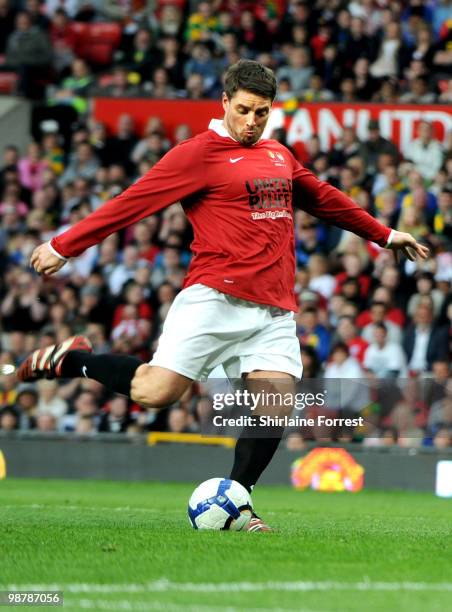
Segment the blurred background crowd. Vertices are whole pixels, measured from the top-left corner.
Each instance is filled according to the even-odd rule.
[[[150,360],[170,306],[181,286],[190,258],[191,229],[178,203],[93,246],[53,277],[39,277],[29,269],[31,250],[91,213],[150,169],[172,147],[192,134],[184,122],[170,133],[158,117],[150,117],[143,133],[137,133],[132,116],[122,114],[113,133],[91,116],[90,99],[94,96],[176,98],[219,97],[224,69],[242,57],[257,59],[275,70],[279,81],[278,101],[367,101],[433,104],[452,102],[452,3],[448,1],[269,1],[256,2],[226,1],[67,0],[0,0],[0,89],[34,99],[29,147],[23,152],[12,144],[4,148],[0,174],[0,365],[19,365],[29,352],[82,332],[90,338],[96,353],[123,352]],[[299,209],[295,213],[298,311],[296,318],[306,379],[366,381],[365,385],[332,386],[327,414],[364,414],[367,426],[359,431],[288,431],[287,445],[300,449],[307,439],[330,437],[379,445],[432,445],[442,448],[452,445],[451,321],[452,241],[452,134],[440,143],[431,124],[422,120],[414,143],[404,158],[393,143],[381,136],[378,122],[370,120],[367,139],[359,140],[354,129],[347,126],[331,150],[323,150],[316,134],[292,153],[323,180],[328,180],[388,226],[410,233],[430,247],[431,257],[425,262],[395,261],[392,253],[339,229],[326,226]],[[213,411],[206,385],[196,384],[179,403],[161,412],[146,412],[123,397],[110,395],[101,385],[91,380],[45,381],[19,386],[14,376],[0,376],[0,430],[30,430],[84,434],[158,431],[199,432],[203,419]],[[285,143],[286,133],[279,128],[272,136]],[[309,414],[322,413],[317,406]]]

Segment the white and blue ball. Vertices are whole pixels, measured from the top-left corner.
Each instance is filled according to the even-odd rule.
[[[252,516],[252,500],[247,490],[239,483],[233,480],[221,478],[212,478],[200,484],[194,491],[189,501],[188,508],[188,514],[191,525],[196,529],[227,530],[238,531],[246,529]]]

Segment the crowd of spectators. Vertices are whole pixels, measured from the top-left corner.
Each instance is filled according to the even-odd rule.
[[[366,425],[362,431],[289,431],[287,445],[300,449],[307,440],[332,436],[341,439],[365,439],[365,443],[452,446],[452,386],[450,382],[452,247],[452,137],[440,144],[430,123],[420,122],[417,138],[404,159],[394,144],[380,136],[378,122],[369,122],[367,139],[361,141],[349,126],[330,150],[323,150],[316,135],[294,154],[320,177],[331,182],[388,226],[411,233],[430,247],[431,255],[426,262],[394,261],[393,254],[344,231],[323,224],[300,209],[294,213],[297,258],[296,289],[300,306],[296,319],[306,379],[349,380],[348,393],[330,401],[327,414],[363,413]],[[11,145],[4,148],[0,176],[0,365],[19,365],[29,352],[82,332],[90,338],[96,353],[123,352],[150,360],[170,305],[180,289],[190,258],[191,229],[178,202],[91,248],[52,277],[41,277],[30,271],[29,258],[34,247],[82,219],[150,169],[173,146],[192,135],[189,126],[182,123],[170,134],[159,117],[150,117],[143,134],[137,134],[132,116],[121,115],[114,134],[92,118],[87,100],[101,85],[86,60],[72,57],[65,45],[54,45],[52,107],[38,102],[34,136],[25,152]],[[450,68],[443,19],[451,15],[448,2],[290,2],[286,12],[282,3],[252,3],[256,10],[242,10],[242,2],[163,3],[156,13],[145,1],[138,12],[119,15],[121,3],[26,1],[25,7],[0,0],[0,32],[28,22],[41,41],[55,40],[55,21],[115,19],[123,23],[119,62],[113,66],[108,91],[113,96],[137,95],[149,83],[148,95],[172,97],[192,87],[204,95],[218,95],[222,70],[242,55],[255,57],[276,69],[281,87],[280,100],[293,94],[304,99],[380,99],[389,85],[393,96],[411,92],[410,74],[421,69],[426,103],[440,98],[440,83]],[[99,432],[198,431],[213,407],[206,386],[197,383],[179,403],[164,411],[146,411],[90,380],[52,381],[18,385],[14,376],[0,376],[0,430],[29,430],[91,434]],[[59,124],[52,112],[68,103],[75,122]],[[19,35],[17,31],[4,38],[6,55]],[[276,130],[272,136],[285,143],[284,130]],[[362,381],[354,394],[352,381]]]
[[[452,101],[451,69],[452,7],[450,0],[312,0],[260,0],[254,3],[243,0],[46,0],[0,0],[0,55],[3,69],[17,72],[19,93],[31,98],[73,107],[78,112],[85,110],[86,100],[91,95],[205,98],[216,98],[221,91],[222,73],[241,57],[256,59],[275,70],[281,85],[280,100],[328,101],[332,100],[424,103]],[[111,24],[112,28],[98,28],[99,24]]]

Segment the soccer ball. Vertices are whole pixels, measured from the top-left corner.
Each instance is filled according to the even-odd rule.
[[[252,500],[247,490],[239,483],[233,480],[220,478],[212,478],[200,484],[194,491],[189,501],[188,508],[188,516],[192,527],[196,529],[227,530],[239,531],[247,528],[252,515]]]

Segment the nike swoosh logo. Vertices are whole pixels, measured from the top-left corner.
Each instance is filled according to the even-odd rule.
[[[88,378],[87,372],[87,368],[88,367],[84,366],[82,368],[82,373],[84,377]]]
[[[243,159],[245,157],[243,156],[236,158],[231,158],[229,159],[230,163],[234,163],[233,164]]]

